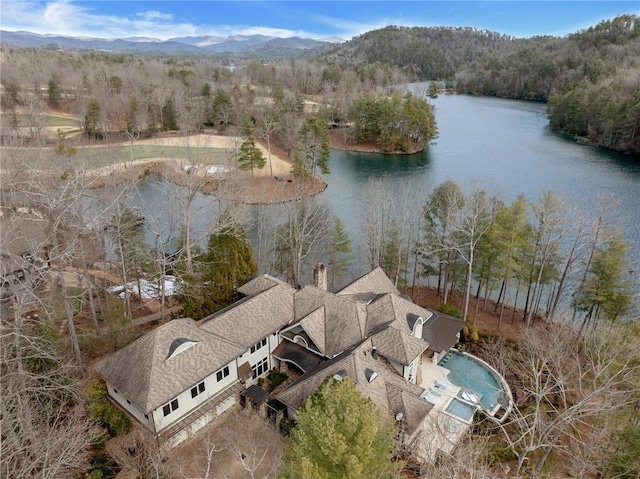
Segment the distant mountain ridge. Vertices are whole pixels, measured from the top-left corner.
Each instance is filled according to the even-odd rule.
[[[4,46],[23,47],[35,47],[51,49],[74,50],[78,51],[87,50],[98,50],[118,52],[161,53],[228,53],[257,51],[265,49],[296,50],[307,50],[343,41],[334,37],[326,40],[317,40],[309,38],[293,37],[286,38],[261,35],[241,35],[221,36],[213,35],[178,37],[165,40],[143,37],[118,38],[112,39],[84,37],[77,37],[49,34],[42,35],[24,31],[0,31],[0,44]]]

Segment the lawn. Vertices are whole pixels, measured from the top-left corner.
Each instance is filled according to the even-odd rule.
[[[82,127],[82,121],[72,118],[65,117],[52,115],[45,115],[45,121],[42,126],[49,127],[73,127],[78,128]],[[19,127],[28,127],[29,123],[26,115],[22,114],[17,115]],[[6,124],[4,122],[9,120],[5,117],[9,115],[3,112],[1,115],[2,124]]]
[[[230,151],[218,148],[192,147],[149,145],[114,145],[101,147],[79,147],[71,158],[76,159],[83,169],[90,169],[103,167],[125,162],[149,158],[176,158],[185,159],[185,164],[198,164],[231,166],[235,164]],[[7,165],[26,164],[38,169],[45,169],[55,161],[57,157],[52,147],[44,149],[12,150],[6,150],[4,160]]]

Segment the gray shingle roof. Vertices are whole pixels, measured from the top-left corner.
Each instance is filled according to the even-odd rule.
[[[276,278],[267,274],[262,274],[246,283],[238,288],[237,287],[237,291],[247,296],[255,296],[278,284],[286,284],[286,283]]]
[[[398,290],[380,267],[378,267],[355,280],[337,292],[340,296],[345,295],[367,293],[375,292],[376,293],[389,293],[400,294]]]
[[[434,313],[432,317],[424,324],[422,337],[429,345],[429,349],[437,352],[441,352],[449,349],[454,345],[457,340],[457,335],[466,323],[462,320],[442,313]]]
[[[246,350],[263,338],[274,333],[283,327],[291,323],[293,319],[293,299],[296,289],[285,283],[278,283],[259,294],[245,299],[220,312],[203,319],[200,327],[206,331],[227,339],[241,346]]]
[[[197,327],[191,319],[185,318],[171,321],[142,336],[123,348],[99,362],[94,368],[101,376],[140,409],[147,413],[159,407],[241,355],[245,350],[225,339],[211,334]],[[189,345],[184,340],[196,343],[171,357],[170,350],[180,345],[176,341],[184,345]]]
[[[378,352],[383,356],[404,365],[408,365],[426,349],[428,344],[422,340],[404,331],[394,327],[389,327],[377,333],[371,337],[373,345],[377,347]]]
[[[312,286],[307,286],[295,293],[295,320],[300,322],[307,333],[325,356],[332,357],[352,347],[364,338],[365,311],[358,303]]]
[[[367,306],[367,332],[370,334],[391,323],[397,328],[411,334],[418,317],[422,317],[426,321],[434,314],[429,310],[421,307],[399,295],[387,294],[378,297]]]
[[[287,389],[276,396],[279,401],[295,409],[299,409],[307,398],[315,392],[327,377],[340,373],[354,382],[357,388],[363,396],[370,398],[374,404],[387,413],[394,416],[401,411],[407,420],[407,426],[410,434],[430,411],[432,406],[420,398],[422,388],[414,384],[407,382],[401,377],[390,371],[378,360],[373,359],[370,354],[372,343],[368,340],[352,351],[347,352],[332,360],[322,363],[314,370],[303,376]],[[367,371],[375,371],[378,376],[369,383],[367,376]]]

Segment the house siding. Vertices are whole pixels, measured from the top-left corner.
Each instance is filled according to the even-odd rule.
[[[280,342],[279,332],[277,332],[266,337],[266,344],[252,353],[250,349],[248,350],[238,358],[237,362],[238,366],[248,361],[252,368],[257,364],[267,359],[267,369],[258,377],[262,377],[266,375],[270,369],[274,368],[274,359],[271,355]],[[251,378],[246,382],[247,386],[257,383],[258,378]]]
[[[205,391],[192,398],[191,393],[192,387],[196,387],[199,383],[194,384],[189,388],[181,393],[176,397],[179,404],[178,408],[164,417],[163,408],[164,404],[153,411],[153,417],[156,427],[156,432],[159,432],[180,420],[208,400],[226,389],[232,384],[238,380],[236,361],[234,361],[217,370],[203,380],[205,384]],[[217,375],[218,371],[224,371],[225,367],[229,369],[229,374],[220,381],[217,381]]]
[[[115,388],[110,383],[106,383],[107,387],[107,391],[110,397],[120,406],[124,409],[139,422],[143,425],[153,430],[153,426],[150,415],[149,418],[145,417],[145,413],[138,408],[134,405],[123,395]]]

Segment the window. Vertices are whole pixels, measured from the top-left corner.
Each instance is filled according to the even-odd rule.
[[[225,366],[225,367],[218,371],[217,370],[216,377],[217,381],[219,382],[221,381],[228,376],[229,376],[229,366]]]
[[[163,406],[163,413],[165,417],[174,411],[178,409],[179,405],[178,403],[178,399],[177,398]]]
[[[257,363],[256,365],[252,366],[252,378],[254,379],[266,372],[268,368],[268,358],[264,358],[264,359]]]
[[[258,350],[267,345],[267,338],[263,338],[263,339],[250,348],[251,353],[253,353]]]
[[[194,398],[205,391],[205,386],[204,381],[202,382],[192,388],[191,389],[191,397]]]

